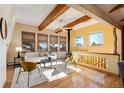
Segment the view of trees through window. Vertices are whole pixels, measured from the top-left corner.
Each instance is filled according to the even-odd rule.
[[[76,47],[82,47],[84,45],[84,41],[83,36],[77,36],[75,39]]]
[[[94,33],[90,34],[89,38],[90,40],[90,45],[93,46],[100,46],[104,44],[104,33],[100,32],[96,32],[98,33]]]

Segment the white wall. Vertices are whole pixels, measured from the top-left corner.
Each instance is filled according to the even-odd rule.
[[[11,5],[3,4],[5,5],[0,5],[0,17],[4,17],[6,19],[8,28],[8,36],[6,40],[3,40],[0,35],[0,86],[1,88],[4,84],[6,80],[6,67],[7,61],[6,63],[7,51],[7,46],[9,43],[13,33],[13,30],[15,22],[13,21],[11,20],[13,20],[12,9],[12,5]]]

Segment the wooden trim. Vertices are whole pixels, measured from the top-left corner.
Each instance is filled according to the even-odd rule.
[[[80,23],[87,21],[91,19],[91,17],[90,17],[86,15],[73,21],[62,27],[67,28],[69,28],[74,26]]]
[[[80,23],[85,22],[91,19],[92,18],[86,15],[84,16],[79,18],[63,26],[63,28],[69,28],[74,26]],[[57,30],[56,28],[55,33],[59,33],[63,31],[64,30],[58,29]]]
[[[79,52],[88,53],[92,54],[96,54],[109,55],[115,55],[120,56],[120,54],[116,54],[108,53],[103,53],[91,52],[80,51],[76,51]],[[74,51],[72,52],[77,52],[75,51]]]
[[[79,66],[83,66],[97,71],[105,73],[111,75],[118,77],[119,77],[119,74],[117,74],[106,71],[96,68],[89,66],[84,65],[80,63],[78,63]]]
[[[124,60],[124,26],[122,27],[121,36],[121,41],[122,45],[121,43],[122,47],[121,45],[122,51],[122,60]]]
[[[119,21],[122,22],[124,21],[124,20],[124,18]]]
[[[39,26],[39,30],[42,31],[44,29],[51,23],[61,15],[67,10],[70,9],[68,8],[70,7],[65,4],[58,4],[46,18]]]
[[[114,54],[117,54],[117,37],[116,28],[113,28],[113,32],[114,40]]]
[[[59,33],[63,31],[64,30],[58,29],[57,30],[56,28],[55,33]]]
[[[111,13],[120,9],[124,7],[124,4],[118,4],[118,5],[114,7],[114,8],[109,11],[109,13]]]

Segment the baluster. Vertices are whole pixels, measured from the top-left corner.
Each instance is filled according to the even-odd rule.
[[[91,61],[91,56],[89,56],[89,62],[90,66],[92,66]]]
[[[84,64],[84,54],[82,57],[82,61]]]
[[[89,56],[87,56],[87,63],[89,66]]]
[[[78,63],[80,63],[80,56],[78,56],[78,60],[77,58]]]
[[[103,68],[106,69],[106,58],[102,58]]]
[[[85,63],[85,56],[83,56],[83,63]]]
[[[104,69],[106,69],[106,58],[104,58]]]
[[[87,56],[87,63],[89,66],[89,56]]]
[[[95,66],[95,57],[93,57],[93,66]]]
[[[94,57],[94,61],[96,67],[97,65],[97,57]]]
[[[81,54],[79,57],[79,63],[81,63]]]
[[[101,64],[100,57],[97,57],[98,68],[102,67],[101,66]]]
[[[93,67],[93,56],[91,56],[91,64]]]
[[[86,63],[86,55],[84,59],[85,65]]]
[[[100,68],[103,68],[103,63],[101,59],[103,58],[101,56],[100,59],[99,59],[101,64]]]

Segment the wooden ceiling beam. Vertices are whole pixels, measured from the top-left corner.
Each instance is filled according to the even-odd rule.
[[[62,29],[57,29],[56,28],[55,33],[59,33],[62,32]]]
[[[114,7],[114,8],[109,11],[109,13],[111,13],[118,10],[122,8],[124,8],[124,4],[118,4],[118,5]]]
[[[67,28],[69,28],[74,26],[80,23],[87,21],[91,19],[91,17],[90,17],[86,15],[73,21],[62,27]]]
[[[124,18],[119,21],[122,22],[124,21],[124,20]]]
[[[84,16],[79,18],[63,26],[63,28],[66,28],[64,29],[69,28],[70,28],[80,23],[85,22],[91,19],[92,18],[86,15]],[[63,31],[62,29],[57,29],[56,28],[55,33],[59,33]]]
[[[45,19],[39,26],[39,30],[42,31],[44,29],[57,18],[61,15],[67,10],[70,9],[68,8],[70,7],[65,4],[58,4],[52,11]]]

